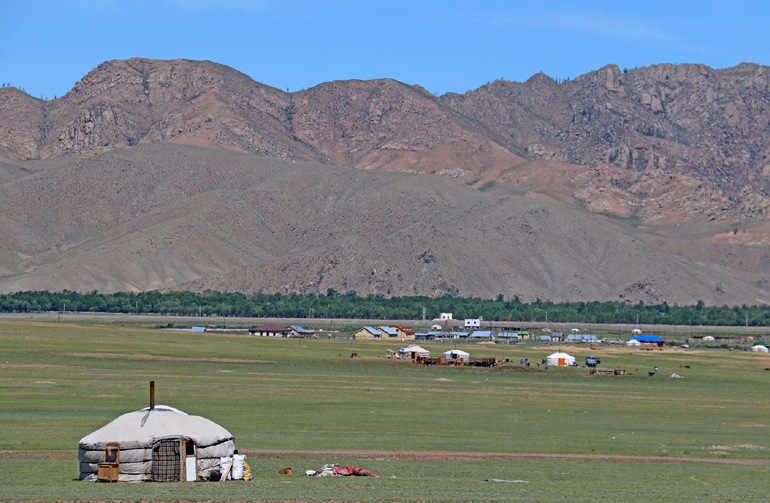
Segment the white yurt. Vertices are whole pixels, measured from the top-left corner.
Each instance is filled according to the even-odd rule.
[[[770,352],[770,350],[767,346],[761,345],[756,345],[749,348],[754,352]]]
[[[640,335],[642,334],[642,330],[637,328],[638,329],[633,329],[632,332],[633,335]]]
[[[398,354],[399,358],[406,359],[415,359],[418,357],[429,357],[431,352],[415,344],[409,346],[404,348],[401,348]]]
[[[577,361],[574,357],[566,353],[560,352],[556,352],[546,357],[546,365],[569,366],[573,365]]]
[[[443,359],[448,360],[469,362],[470,354],[464,351],[456,349],[452,349],[443,353]]]
[[[704,336],[702,339],[702,341],[706,341],[711,342],[715,341],[715,338],[712,336]]]
[[[221,426],[203,417],[189,415],[172,407],[158,405],[122,415],[103,427],[82,438],[79,443],[80,480],[95,480],[112,467],[119,482],[155,481],[174,482],[208,479],[212,472],[220,472],[220,457],[232,456],[234,451],[233,435]]]
[[[635,339],[630,339],[626,341],[626,345],[629,346],[641,346],[642,344],[639,340]]]

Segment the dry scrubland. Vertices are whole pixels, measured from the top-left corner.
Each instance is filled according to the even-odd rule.
[[[174,500],[473,501],[765,501],[770,445],[767,440],[769,356],[732,351],[645,351],[623,348],[597,350],[605,366],[626,368],[632,375],[616,378],[589,376],[587,369],[518,369],[512,364],[495,369],[427,367],[384,360],[385,348],[398,349],[399,344],[334,340],[279,340],[236,335],[171,332],[139,327],[10,319],[0,321],[0,497],[5,500]],[[248,452],[255,479],[251,483],[149,484],[95,484],[78,482],[77,440],[123,413],[148,405],[148,381],[157,381],[158,402],[210,418],[233,432],[238,449]],[[382,477],[327,479],[277,475],[278,469],[289,466],[300,472],[328,462],[361,465]],[[556,348],[541,346],[457,345],[474,355],[538,361]],[[527,484],[483,483],[484,478],[523,479]],[[455,345],[425,343],[435,353]],[[592,350],[570,348],[580,360]],[[646,374],[657,365],[660,371],[652,378]],[[674,371],[685,379],[669,379]],[[354,350],[361,358],[349,359]]]

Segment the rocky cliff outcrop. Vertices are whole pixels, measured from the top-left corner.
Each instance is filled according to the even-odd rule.
[[[209,62],[134,59],[104,62],[81,80],[65,96],[49,101],[37,100],[13,88],[0,88],[0,160],[46,159],[99,152],[139,144],[169,142],[264,155],[291,161],[314,160],[363,169],[426,173],[452,177],[485,190],[500,190],[528,177],[533,192],[544,194],[553,201],[576,202],[595,212],[652,223],[669,223],[690,219],[731,222],[766,220],[770,215],[770,76],[768,68],[748,63],[720,71],[701,65],[661,65],[624,71],[612,65],[568,81],[558,82],[541,73],[522,83],[499,80],[462,95],[452,93],[436,98],[421,88],[389,80],[331,82],[291,94],[262,84],[228,67]],[[537,182],[538,174],[527,172],[539,166],[564,175],[555,183]]]
[[[770,210],[770,153],[770,68],[746,64],[720,71],[701,65],[673,65],[666,64],[625,71],[611,65],[573,80],[557,83],[541,73],[523,83],[498,81],[462,95],[447,94],[440,101],[481,123],[505,146],[528,157],[595,167],[612,166],[620,171],[603,171],[582,191],[589,194],[592,185],[602,184],[619,187],[632,205],[640,206],[642,216],[648,218],[659,203],[655,201],[633,203],[640,194],[650,194],[650,190],[622,191],[622,187],[637,183],[629,180],[628,173],[642,173],[648,187],[658,193],[668,192],[671,198],[677,193],[666,190],[677,180],[695,181],[694,196],[701,204],[683,206],[711,218],[729,218],[739,220],[766,219]]]

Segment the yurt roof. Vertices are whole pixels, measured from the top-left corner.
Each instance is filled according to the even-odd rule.
[[[548,356],[548,358],[554,358],[558,359],[561,358],[568,359],[570,358],[574,359],[574,357],[566,353],[562,352],[557,352]]]
[[[115,442],[119,443],[122,449],[151,448],[154,441],[164,437],[185,437],[191,439],[200,447],[210,446],[233,438],[231,433],[219,425],[203,417],[189,415],[174,408],[158,404],[153,410],[146,408],[122,415],[103,427],[82,438],[79,443],[81,448],[89,450],[100,450],[105,448],[107,443]]]
[[[454,350],[450,350],[443,353],[445,355],[451,354],[455,354],[461,356],[469,356],[471,355],[467,352],[463,351],[464,350],[452,349]]]
[[[410,352],[420,352],[429,353],[429,351],[415,344],[412,344],[405,348],[402,348],[401,351],[405,353]]]

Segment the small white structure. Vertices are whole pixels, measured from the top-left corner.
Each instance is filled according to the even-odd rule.
[[[441,313],[440,316],[440,320],[444,321],[445,320],[452,320],[453,318],[453,313]]]
[[[635,339],[630,339],[626,341],[626,345],[629,346],[641,346],[642,343],[639,341]]]
[[[444,328],[441,325],[435,324],[431,326],[431,330],[441,330]]]
[[[571,329],[571,332],[576,334],[579,333],[580,333],[580,329],[576,328],[572,328],[574,329]]]
[[[429,357],[431,352],[415,344],[410,345],[410,346],[400,349],[397,355],[399,359],[411,359],[413,360],[419,357]]]
[[[481,318],[477,318],[479,319],[465,319],[464,322],[464,327],[467,328],[480,328],[481,326]]]
[[[642,330],[637,328],[632,330],[632,335],[640,335],[642,334]]]
[[[761,345],[755,345],[750,348],[752,352],[766,352],[764,353],[770,352],[770,351],[767,346]]]
[[[443,353],[443,359],[452,361],[450,360],[469,362],[470,354],[464,351],[456,349],[452,349]]]
[[[556,352],[546,357],[546,365],[565,366],[570,366],[576,363],[576,359],[572,356],[566,353],[560,352]]]
[[[702,341],[706,341],[711,342],[715,341],[715,338],[712,336],[704,336],[702,339]]]

